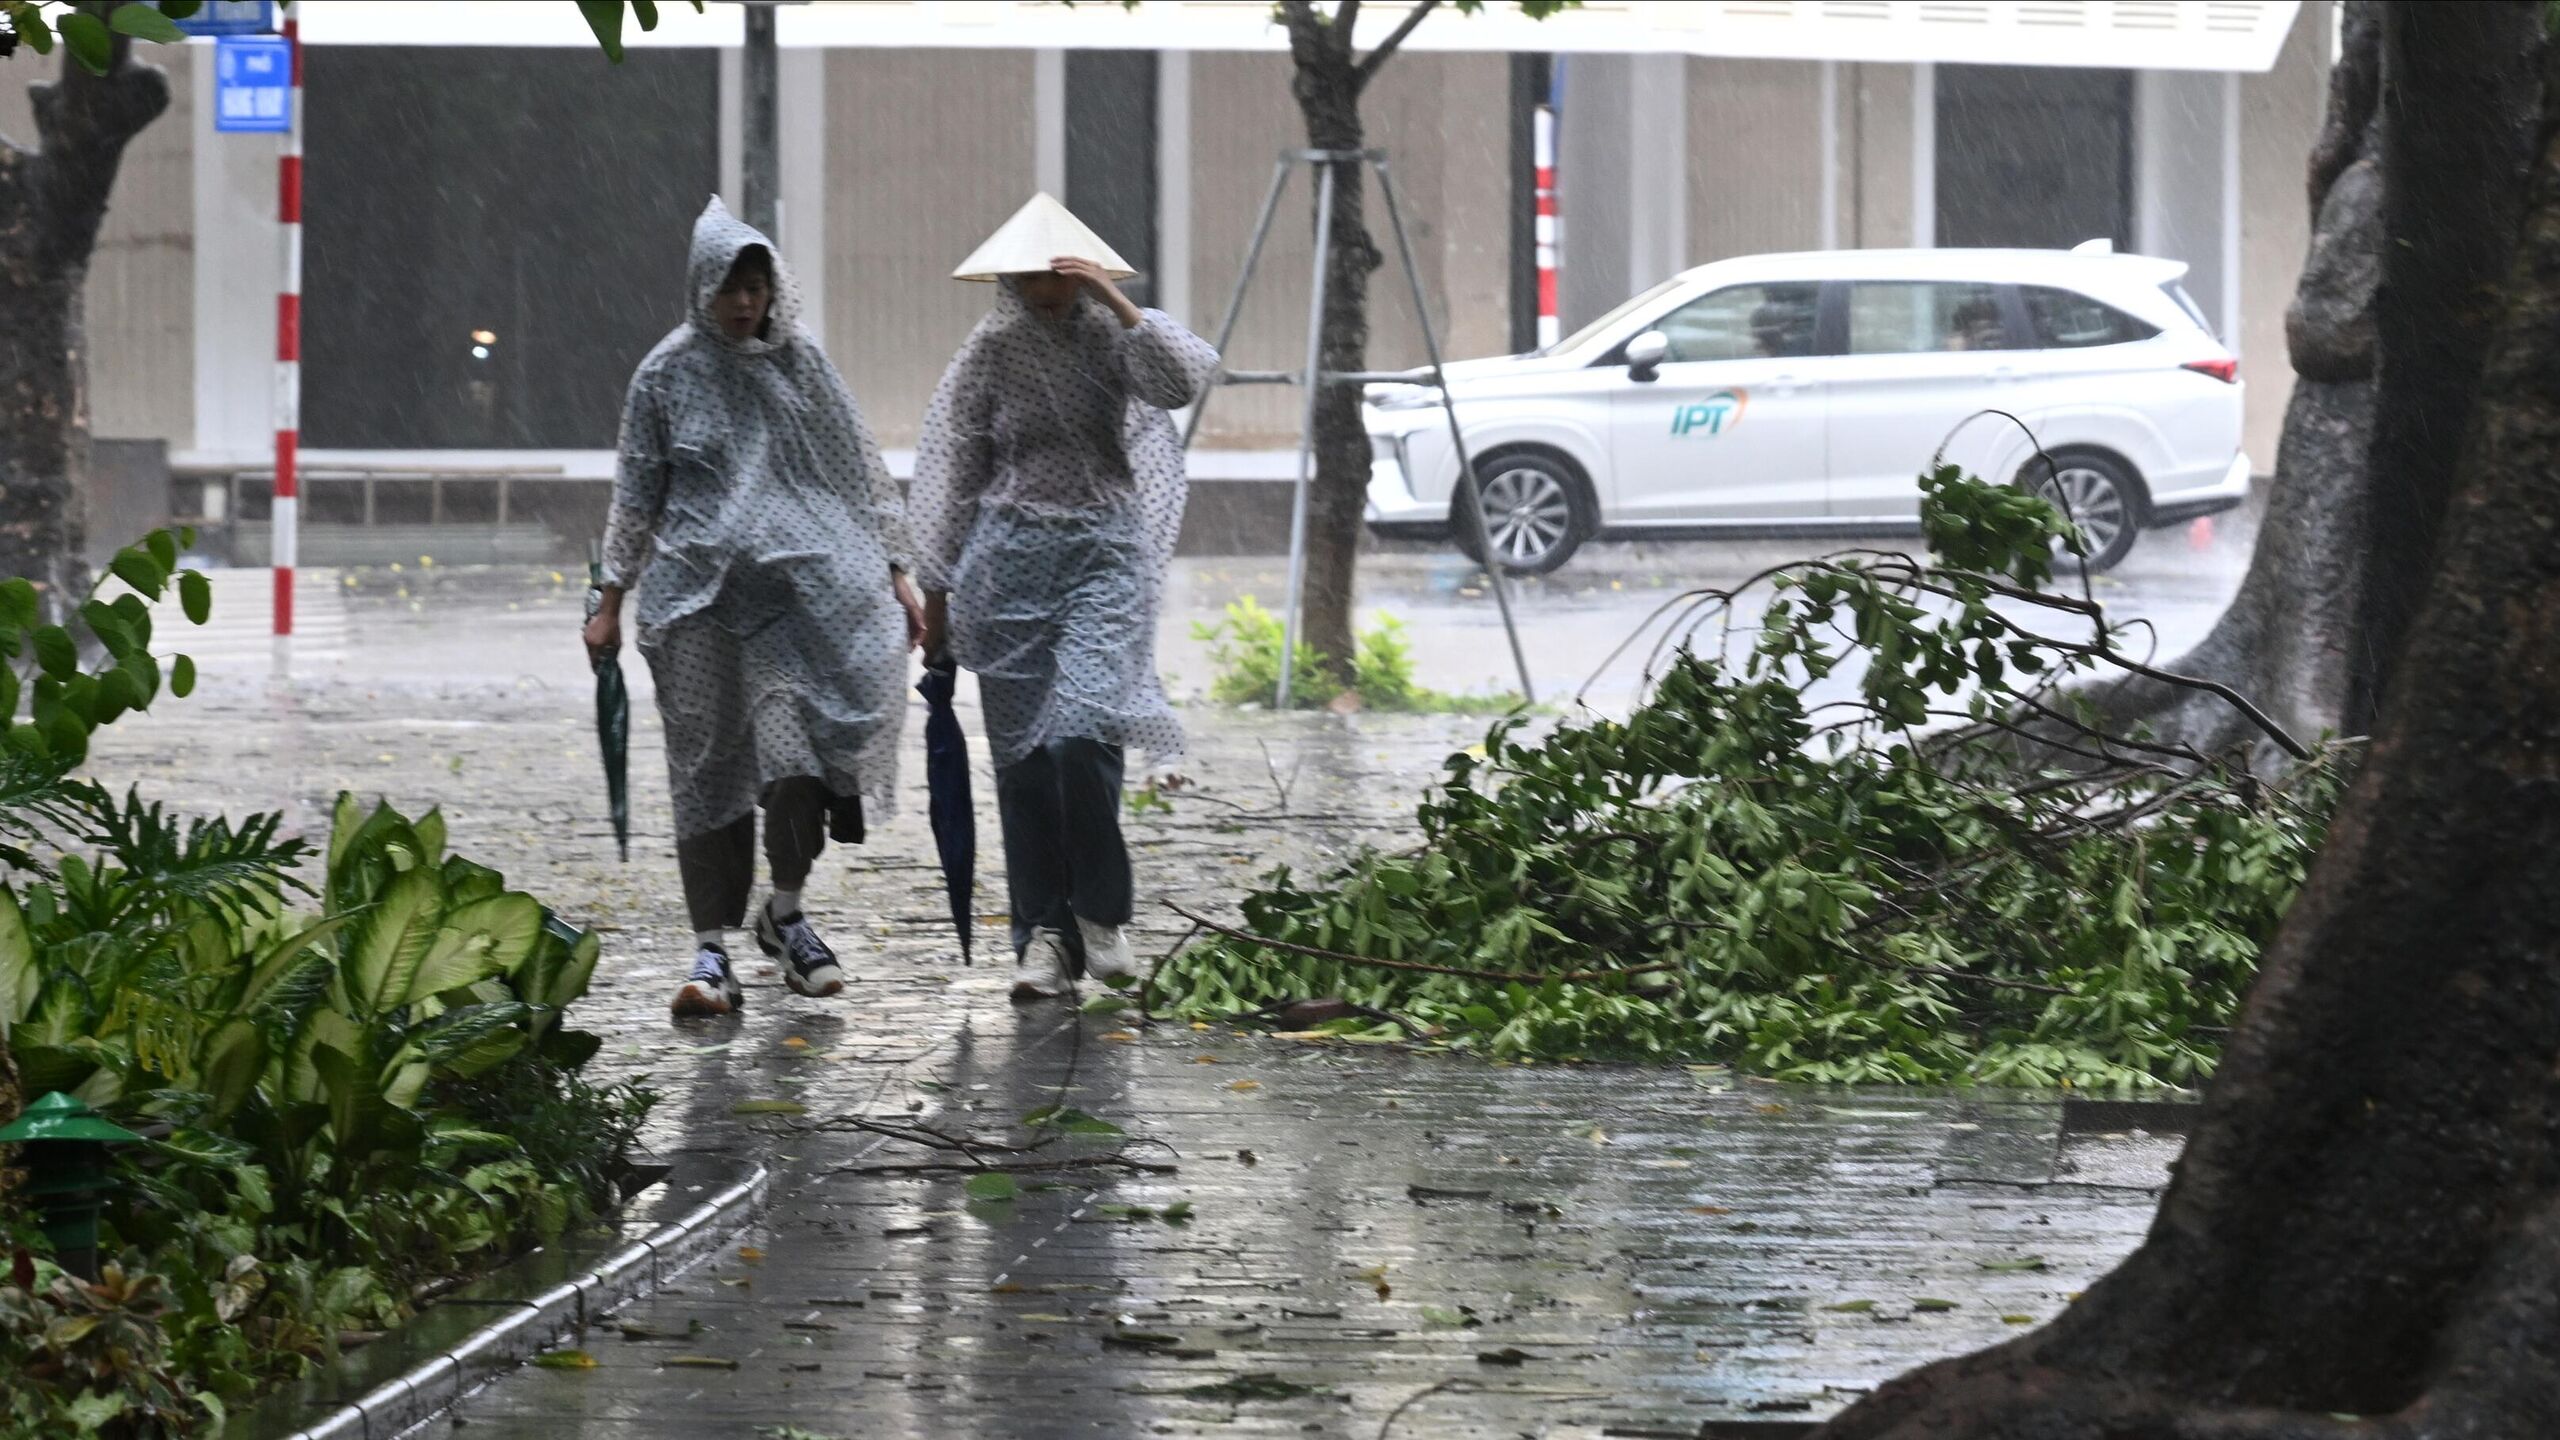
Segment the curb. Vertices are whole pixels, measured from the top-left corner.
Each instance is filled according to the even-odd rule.
[[[382,1379],[363,1364],[308,1386],[290,1421],[263,1407],[249,1412],[270,1422],[245,1432],[281,1440],[390,1440],[430,1421],[475,1391],[551,1347],[560,1337],[601,1320],[612,1311],[649,1294],[719,1249],[767,1203],[772,1176],[764,1166],[751,1164],[707,1199],[635,1239],[618,1240],[606,1251],[529,1257],[436,1304],[405,1328],[419,1343],[403,1347],[398,1334],[376,1344],[406,1354],[408,1363]],[[493,1309],[500,1313],[457,1332],[450,1318]],[[507,1294],[510,1280],[534,1284],[530,1294]]]

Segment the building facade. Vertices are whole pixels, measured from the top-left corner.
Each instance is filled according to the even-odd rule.
[[[1545,23],[1435,15],[1367,94],[1369,141],[1389,154],[1410,216],[1434,323],[1452,357],[1512,351],[1533,331],[1526,107],[1551,99],[1557,116],[1565,328],[1690,265],[1756,251],[1918,245],[2067,245],[2094,238],[2188,262],[2190,291],[2244,360],[2251,455],[2266,468],[2290,383],[2281,323],[2308,240],[2302,166],[2319,123],[2333,41],[2332,5],[1799,5],[1591,4]],[[583,534],[609,464],[623,385],[638,358],[680,316],[687,227],[707,193],[738,194],[741,70],[735,17],[671,8],[657,40],[606,66],[566,5],[507,7],[512,23],[477,28],[482,6],[305,0],[306,181],[303,411],[315,560],[334,526],[462,522]],[[1272,46],[1265,5],[1157,0],[1138,12],[987,3],[790,6],[780,61],[780,244],[804,291],[805,309],[900,466],[942,365],[985,307],[984,289],[947,280],[949,267],[1036,188],[1056,193],[1140,267],[1139,297],[1210,333],[1226,307],[1278,151],[1302,143],[1285,51]],[[212,486],[205,513],[253,520],[271,437],[275,140],[216,132],[206,49],[154,52],[173,77],[173,108],[129,149],[88,288],[95,434],[164,442],[174,471]],[[1294,189],[1239,318],[1232,368],[1292,369],[1302,356],[1311,241],[1306,192]],[[1205,479],[1273,483],[1291,472],[1295,400],[1260,386],[1223,393],[1211,408],[1194,468]],[[1373,364],[1396,368],[1424,358],[1398,276],[1373,284]],[[0,65],[0,134],[27,134],[24,88],[50,66],[23,51]],[[2059,40],[2031,29],[2039,13],[2097,16]],[[1365,25],[1392,25],[1395,5],[1372,4]],[[1925,52],[2005,61],[1878,59]]]

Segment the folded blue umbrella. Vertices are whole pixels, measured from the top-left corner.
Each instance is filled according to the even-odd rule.
[[[929,661],[916,688],[928,703],[925,736],[930,825],[943,871],[950,912],[958,930],[964,964],[973,964],[972,943],[976,830],[967,742],[953,708],[957,663],[944,658]]]

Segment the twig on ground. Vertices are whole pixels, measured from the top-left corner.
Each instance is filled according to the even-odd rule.
[[[1117,1153],[1087,1157],[1017,1163],[995,1166],[952,1161],[841,1166],[824,1172],[829,1175],[848,1174],[894,1175],[969,1174],[997,1171],[1014,1174],[1067,1172],[1095,1168],[1114,1168],[1136,1173],[1167,1175],[1179,1173],[1176,1164],[1144,1161]]]
[[[1457,1378],[1445,1379],[1410,1396],[1389,1412],[1382,1423],[1379,1433],[1379,1440],[1387,1440],[1395,1424],[1407,1410],[1436,1395],[1453,1390],[1473,1388],[1473,1382]]]

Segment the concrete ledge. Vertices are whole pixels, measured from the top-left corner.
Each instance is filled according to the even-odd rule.
[[[2138,1130],[2159,1135],[2188,1135],[2203,1108],[2199,1098],[2171,1100],[2114,1100],[2086,1099],[2075,1096],[2062,1101],[2062,1133],[2066,1135],[2116,1133]]]
[[[651,1294],[683,1271],[715,1255],[767,1202],[771,1177],[764,1167],[719,1156],[681,1156],[669,1175],[625,1209],[626,1218],[605,1235],[573,1238],[529,1255],[434,1303],[410,1324],[237,1417],[222,1432],[226,1440],[385,1440],[409,1432],[459,1403],[461,1399],[634,1299]]]

